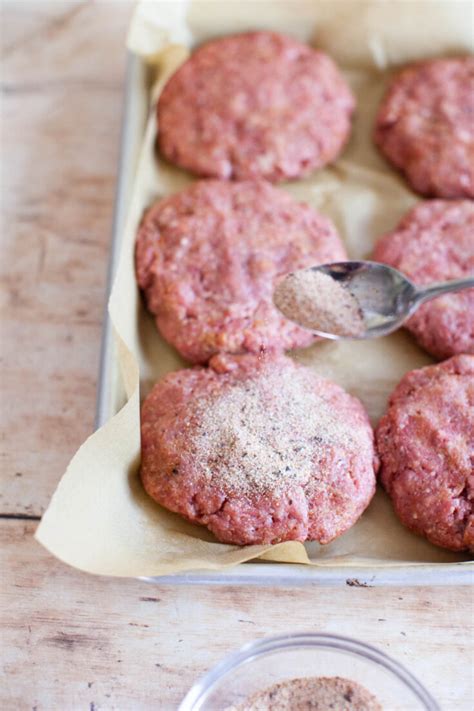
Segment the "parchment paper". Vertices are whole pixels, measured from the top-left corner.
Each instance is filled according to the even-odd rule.
[[[330,52],[343,69],[357,96],[357,114],[351,143],[335,165],[304,180],[281,186],[297,198],[306,201],[334,220],[352,258],[367,257],[378,235],[392,228],[401,216],[417,199],[401,179],[379,156],[371,144],[372,121],[388,75],[395,65],[423,57],[472,51],[471,21],[473,3],[392,0],[318,1],[286,0],[238,1],[228,0],[145,2],[137,6],[128,37],[129,48],[146,58],[156,82],[150,93],[151,108],[123,241],[123,248],[109,306],[118,341],[118,355],[128,402],[107,424],[85,441],[72,460],[57,489],[35,537],[55,555],[71,565],[93,573],[126,576],[149,576],[193,569],[219,569],[257,557],[267,560],[339,567],[370,564],[374,567],[467,561],[467,557],[438,549],[405,529],[396,519],[387,496],[380,490],[365,514],[351,530],[329,545],[286,543],[273,546],[236,547],[219,543],[203,528],[192,525],[159,507],[143,492],[138,475],[140,453],[139,398],[145,396],[153,382],[166,372],[185,365],[158,335],[151,317],[145,312],[136,287],[133,258],[136,230],[144,209],[155,199],[178,190],[194,179],[189,175],[158,160],[154,151],[156,128],[153,106],[164,81],[189,54],[189,48],[210,37],[256,28],[284,31]],[[384,411],[388,395],[405,371],[431,362],[404,331],[383,339],[364,342],[321,342],[294,355],[298,360],[340,383],[364,402],[374,423]]]

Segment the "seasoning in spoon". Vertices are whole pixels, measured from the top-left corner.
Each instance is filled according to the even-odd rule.
[[[306,328],[316,331],[342,337],[357,337],[364,334],[366,327],[361,307],[356,297],[338,281],[333,279],[330,275],[316,269],[304,269],[288,274],[275,289],[273,299],[276,306],[287,318]]]

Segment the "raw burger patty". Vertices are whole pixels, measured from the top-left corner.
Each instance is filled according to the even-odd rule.
[[[439,364],[412,371],[405,376],[392,394],[387,412],[381,420],[376,433],[377,448],[381,459],[381,481],[392,499],[396,512],[403,523],[435,544],[455,551],[474,550],[474,356],[459,355]]]
[[[384,236],[376,246],[373,258],[395,267],[407,275],[415,284],[424,285],[435,282],[474,276],[474,204],[470,201],[448,201],[434,200],[421,203],[404,217],[394,231]],[[422,305],[405,325],[426,350],[436,357],[441,359],[460,353],[474,353],[474,288],[457,293],[439,297]]]
[[[221,542],[237,544],[267,544],[291,540],[328,542],[348,529],[356,522],[372,498],[375,488],[373,433],[361,403],[338,386],[284,356],[230,356],[221,354],[212,359],[209,368],[198,367],[171,373],[156,384],[142,407],[142,452],[141,477],[147,493],[162,505],[195,523],[207,526]]]
[[[408,67],[395,77],[380,107],[376,121],[375,142],[390,161],[403,172],[414,189],[423,195],[450,198],[474,197],[474,57],[428,60]]]
[[[229,707],[226,711],[328,711],[332,709],[336,711],[382,711],[382,708],[374,696],[358,683],[341,677],[311,677],[293,679],[276,684],[254,695],[236,706]]]
[[[272,302],[272,293],[277,278],[301,267],[346,259],[346,252],[331,222],[306,205],[295,202],[289,195],[263,181],[232,182],[224,181],[200,181],[189,188],[156,204],[146,213],[138,234],[136,254],[136,267],[139,286],[144,290],[148,307],[156,317],[157,326],[163,335],[187,360],[204,364],[213,354],[223,351],[234,353],[280,350],[309,345],[314,339],[311,333],[291,323],[280,314]]]
[[[285,36],[269,32],[252,32],[219,39],[203,45],[178,69],[165,86],[158,102],[158,141],[161,152],[168,160],[201,176],[240,179],[263,177],[271,181],[296,178],[335,160],[348,138],[354,99],[347,84],[334,63],[327,55]]]

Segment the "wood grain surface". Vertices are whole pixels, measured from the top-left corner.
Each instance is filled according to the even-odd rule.
[[[34,527],[31,522],[3,521],[0,530],[3,566],[7,573],[2,598],[5,681],[1,708],[16,709],[175,709],[191,684],[220,659],[243,644],[264,635],[306,630],[346,634],[374,644],[409,667],[441,702],[445,710],[469,709],[472,696],[469,672],[470,645],[469,614],[472,601],[470,588],[309,588],[305,589],[172,587],[150,585],[143,582],[86,576],[55,561],[31,539]]]
[[[305,589],[172,587],[83,575],[54,559],[32,539],[34,529],[70,457],[92,429],[106,270],[117,162],[124,65],[124,39],[132,5],[128,2],[2,2],[2,83],[1,120],[2,153],[1,190],[2,277],[1,378],[2,426],[0,526],[2,564],[1,609],[2,624],[0,709],[86,709],[175,709],[191,684],[223,656],[244,643],[263,636],[295,630],[327,631],[350,635],[378,646],[405,664],[426,684],[445,710],[472,708],[474,693],[471,673],[473,600],[470,588],[309,588]]]
[[[3,368],[1,400],[9,405],[2,409],[2,429],[6,444],[2,457],[1,512],[40,516],[71,456],[93,428],[95,395],[111,219],[117,166],[125,59],[124,40],[131,9],[130,3],[20,2],[2,3],[2,186],[2,346]]]

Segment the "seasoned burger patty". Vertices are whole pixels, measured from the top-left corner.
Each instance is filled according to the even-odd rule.
[[[171,373],[157,383],[142,406],[142,452],[141,477],[147,493],[162,505],[191,521],[208,527],[220,541],[237,544],[266,544],[289,540],[329,542],[352,526],[370,502],[375,489],[373,434],[362,404],[338,386],[284,356],[218,356],[212,359],[208,368],[198,367]]]
[[[448,201],[434,200],[420,203],[404,217],[394,231],[384,236],[376,246],[373,258],[395,267],[404,273],[418,285],[474,276],[474,203],[470,201]],[[474,288],[440,297],[423,304],[405,325],[426,350],[436,357],[441,359],[460,353],[474,353]]]
[[[207,43],[194,52],[169,80],[159,99],[157,111],[159,149],[168,160],[201,176],[240,179],[263,177],[271,181],[296,178],[335,160],[348,138],[354,99],[345,81],[333,61],[325,54],[286,36],[269,32],[253,32],[218,39]]]
[[[375,142],[388,159],[404,174],[414,189],[423,195],[450,198],[474,198],[474,57],[461,57],[426,61],[405,68],[395,77],[379,109],[374,134]]]
[[[288,272],[305,266],[346,259],[346,252],[331,222],[306,205],[295,202],[289,195],[263,181],[230,182],[226,181],[200,181],[183,191],[157,203],[146,213],[138,233],[136,252],[136,267],[139,286],[144,290],[148,307],[155,316],[160,333],[190,362],[204,363],[217,352],[240,353],[287,349],[309,345],[315,338],[310,333],[286,320],[273,305],[272,295],[275,282]]]
[[[381,481],[392,499],[396,512],[403,523],[435,544],[455,551],[474,550],[474,356],[459,355],[439,364],[412,371],[405,376],[392,394],[387,412],[381,420],[376,433],[377,448],[381,459]]]

